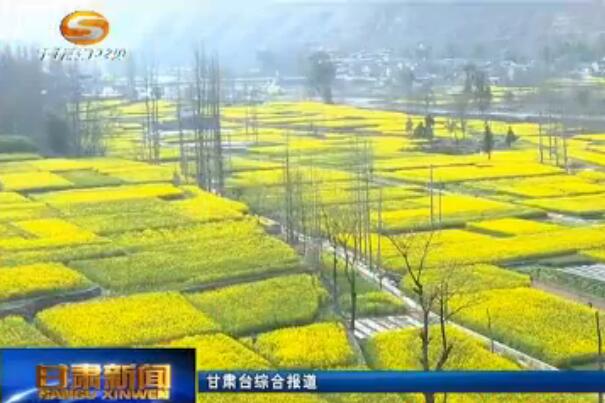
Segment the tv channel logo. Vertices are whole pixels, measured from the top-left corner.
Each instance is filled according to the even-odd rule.
[[[145,364],[141,365],[131,364],[124,365],[118,364],[75,364],[69,365],[61,364],[59,365],[37,365],[36,372],[36,386],[38,390],[38,399],[43,400],[93,400],[99,397],[103,400],[143,400],[147,401],[170,400],[170,392],[172,387],[171,364]]]
[[[60,30],[63,37],[68,41],[79,46],[86,46],[98,44],[104,40],[109,33],[110,24],[108,20],[100,13],[93,11],[75,11],[64,17],[60,25]]]

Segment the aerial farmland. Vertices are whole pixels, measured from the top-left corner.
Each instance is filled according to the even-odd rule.
[[[284,77],[236,69],[210,45],[187,50],[185,63],[162,66],[139,55],[101,73],[81,62],[64,65],[41,60],[18,48],[3,50],[0,66],[0,347],[195,347],[198,370],[488,370],[557,370],[602,369],[602,314],[605,309],[605,124],[600,115],[605,95],[597,45],[591,71],[580,75],[567,52],[554,61],[513,62],[479,52],[452,57],[428,56],[426,47],[412,46],[408,52],[380,52],[375,70],[394,58],[386,74],[355,69],[354,63],[372,58],[362,51],[344,57],[346,50],[306,49],[301,72],[285,69]],[[595,401],[593,395],[262,394],[199,396],[199,402],[570,402]],[[499,62],[509,69],[535,69],[540,78],[497,76]],[[455,73],[445,75],[442,64],[455,66]],[[23,70],[32,84],[22,86]]]

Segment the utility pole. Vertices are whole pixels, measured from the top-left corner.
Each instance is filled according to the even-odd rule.
[[[434,189],[433,191],[434,178],[433,165],[431,164],[429,168],[430,172],[429,181],[429,186],[430,208],[430,224],[432,228],[434,224]]]
[[[186,153],[185,151],[184,136],[182,121],[182,104],[181,81],[181,71],[179,68],[177,71],[177,85],[176,83],[177,96],[176,111],[178,128],[179,142],[180,166],[181,174],[184,176],[186,183],[188,179],[188,163]]]
[[[377,254],[377,266],[378,270],[382,270],[382,256],[381,251],[382,229],[383,224],[382,221],[382,214],[383,194],[383,190],[382,185],[379,189],[378,210],[378,219]],[[380,287],[382,290],[382,275],[379,275],[380,283]]]
[[[443,188],[443,184],[440,184],[439,188],[438,201],[438,213],[439,225],[441,228],[442,224],[442,200]]]
[[[539,119],[539,127],[538,125],[539,133],[539,153],[540,163],[542,164],[544,163],[543,140],[543,127],[542,116],[542,112],[540,112]]]
[[[598,310],[595,310],[595,315],[596,327],[598,346],[598,365],[599,371],[603,371],[604,366],[602,354],[602,336],[600,322],[600,315]],[[599,393],[598,398],[599,403],[603,403],[603,393]]]
[[[221,83],[220,67],[218,59],[216,55],[211,62],[211,69],[210,73],[211,85],[210,101],[211,105],[212,135],[213,146],[214,150],[213,154],[214,162],[213,166],[215,176],[214,180],[215,184],[214,189],[221,196],[224,192],[224,176],[223,159],[221,127],[220,115]]]

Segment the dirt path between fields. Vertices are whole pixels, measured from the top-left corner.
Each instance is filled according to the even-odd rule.
[[[532,287],[538,289],[560,296],[573,301],[587,305],[591,304],[594,307],[605,311],[605,299],[600,298],[593,295],[586,294],[555,285],[534,280],[532,283]]]

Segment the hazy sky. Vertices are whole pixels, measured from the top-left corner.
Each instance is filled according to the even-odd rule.
[[[203,32],[204,28],[221,23],[225,30],[232,32],[237,29],[237,17],[223,21],[219,18],[214,18],[223,12],[236,13],[248,18],[255,14],[263,15],[263,7],[273,3],[341,3],[411,2],[419,3],[428,2],[449,3],[469,2],[482,4],[489,3],[550,3],[554,2],[575,4],[594,0],[400,0],[229,0],[0,0],[0,47],[4,43],[33,43],[44,46],[68,46],[59,33],[59,23],[64,16],[76,10],[93,10],[101,13],[107,17],[110,23],[110,34],[102,44],[103,47],[119,47],[134,48],[146,45],[153,45],[145,39],[152,36],[156,38],[169,38],[172,31],[190,31]],[[187,26],[178,26],[183,21]]]
[[[205,0],[67,0],[0,0],[0,42],[13,41],[34,42],[45,46],[60,45],[66,45],[59,32],[59,25],[62,18],[66,15],[76,10],[91,10],[99,12],[107,17],[110,23],[110,34],[102,45],[108,47],[129,46],[139,43],[141,38],[157,29],[159,21],[163,21],[163,26],[168,32],[173,24],[178,24],[180,17],[192,13],[202,16],[206,13],[219,7],[232,7],[236,5],[240,8],[250,3],[244,0],[230,0],[226,1]]]

